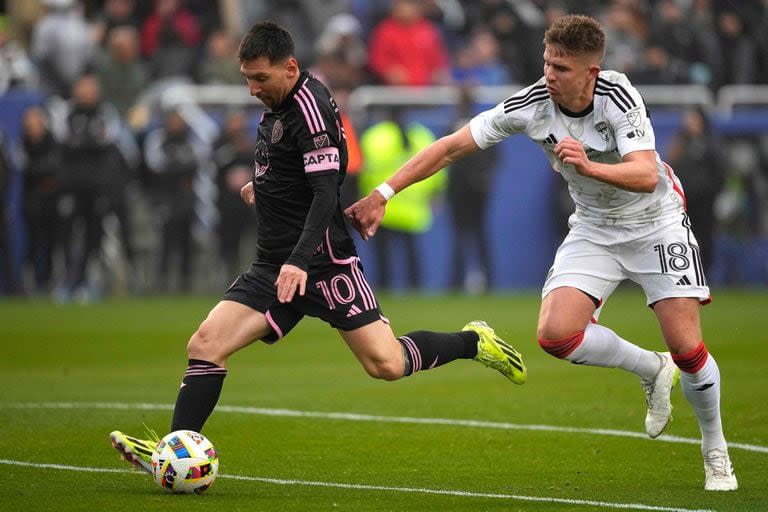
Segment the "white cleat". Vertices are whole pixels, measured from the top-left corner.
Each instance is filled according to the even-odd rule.
[[[705,490],[712,491],[731,491],[738,489],[738,482],[733,470],[733,466],[729,458],[727,451],[715,448],[704,454],[705,484]]]
[[[679,380],[679,371],[668,351],[664,353],[656,353],[660,360],[661,365],[656,375],[650,379],[641,379],[641,384],[646,395],[646,400],[648,408],[645,420],[645,427],[647,435],[651,438],[656,438],[662,433],[672,418],[671,392]]]

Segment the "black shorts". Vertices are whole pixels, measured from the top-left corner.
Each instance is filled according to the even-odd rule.
[[[359,257],[351,257],[343,263],[329,262],[309,269],[304,297],[296,294],[290,303],[281,303],[277,300],[275,283],[281,266],[267,263],[253,263],[247,272],[239,276],[225,293],[222,299],[236,301],[264,314],[274,332],[262,339],[270,344],[283,337],[306,315],[320,318],[335,328],[347,331],[356,329],[380,320],[385,320],[372,289],[366,280]]]

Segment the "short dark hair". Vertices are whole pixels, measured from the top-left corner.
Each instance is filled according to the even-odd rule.
[[[286,29],[280,25],[272,21],[261,21],[254,24],[243,38],[238,49],[238,58],[242,62],[263,57],[267,57],[270,63],[278,62],[293,56],[295,51],[294,42],[292,37]]]
[[[604,53],[606,38],[604,30],[598,21],[591,17],[585,15],[574,14],[561,17],[554,21],[545,33],[544,40],[545,45],[568,54],[599,54],[601,59]]]

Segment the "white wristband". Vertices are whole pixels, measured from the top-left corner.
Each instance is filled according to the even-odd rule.
[[[385,182],[378,186],[375,190],[377,190],[387,201],[391,199],[395,194],[394,189]]]

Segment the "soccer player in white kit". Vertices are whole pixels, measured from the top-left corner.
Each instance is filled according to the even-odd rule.
[[[679,376],[685,397],[693,407],[701,429],[706,489],[728,491],[738,488],[723,432],[720,413],[720,376],[717,364],[703,342],[698,308],[711,299],[700,261],[699,248],[686,213],[685,197],[681,183],[656,152],[654,134],[643,99],[624,74],[599,68],[605,49],[605,32],[595,19],[580,15],[567,15],[555,21],[544,37],[544,75],[540,80],[472,119],[467,125],[427,147],[369,195],[345,210],[364,240],[373,236],[384,214],[387,199],[408,186],[430,176],[459,158],[497,143],[514,134],[524,133],[541,146],[552,166],[566,180],[576,208],[569,220],[569,233],[560,246],[544,283],[538,327],[538,342],[544,350],[555,357],[584,365],[621,368],[639,376],[648,404],[644,428],[652,439],[660,435],[671,418],[670,394]],[[629,278],[645,290],[648,304],[657,316],[669,353],[659,353],[642,349],[596,322],[603,304],[619,283]]]

